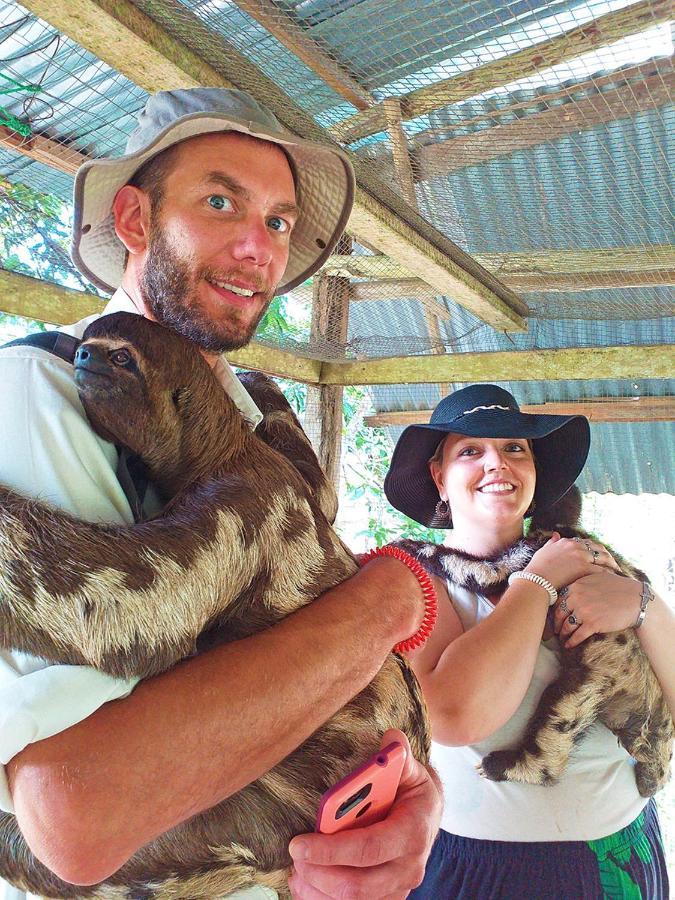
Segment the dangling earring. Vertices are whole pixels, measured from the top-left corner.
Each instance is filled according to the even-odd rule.
[[[449,519],[450,515],[450,509],[448,504],[446,500],[440,499],[437,503],[435,509],[435,517],[442,520],[445,519]]]

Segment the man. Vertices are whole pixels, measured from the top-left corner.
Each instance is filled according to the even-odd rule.
[[[415,631],[422,616],[421,592],[412,573],[394,559],[379,559],[308,607],[263,634],[209,651],[137,686],[82,667],[55,667],[12,653],[0,658],[0,761],[7,763],[8,782],[1,805],[14,812],[33,852],[62,879],[91,885],[115,872],[139,847],[197,812],[210,807],[269,770],[372,679],[392,645]],[[324,262],[346,224],[353,194],[352,170],[341,152],[296,140],[248,96],[239,92],[203,89],[160,93],[149,100],[123,158],[85,163],[76,178],[73,256],[80,270],[99,286],[116,290],[105,312],[127,309],[161,321],[195,342],[253,425],[260,415],[219,354],[248,342],[274,294],[302,282]],[[0,404],[5,437],[0,449],[0,476],[6,484],[93,521],[131,522],[131,512],[116,476],[117,451],[92,433],[79,405],[68,365],[40,351],[21,348],[0,352],[0,377],[5,388]],[[291,883],[297,897],[402,897],[422,878],[424,863],[438,824],[441,802],[425,769],[410,760],[394,807],[387,821],[346,835],[297,837],[290,846],[296,869]],[[71,329],[79,337],[87,322]],[[269,896],[258,888],[249,897]]]

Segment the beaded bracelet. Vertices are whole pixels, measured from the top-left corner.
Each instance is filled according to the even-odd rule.
[[[425,605],[425,612],[421,623],[416,633],[409,638],[396,644],[393,648],[394,653],[404,653],[422,646],[430,635],[436,623],[438,611],[437,596],[431,578],[419,562],[411,555],[399,548],[391,546],[384,546],[367,552],[361,559],[362,565],[378,556],[388,556],[397,559],[406,565],[413,573],[421,586]]]
[[[649,602],[654,600],[654,595],[648,583],[646,581],[642,583],[642,592],[640,604],[640,611],[634,627],[634,630],[640,628],[646,616],[646,610]]]

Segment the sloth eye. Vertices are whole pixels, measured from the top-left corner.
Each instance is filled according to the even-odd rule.
[[[111,352],[109,356],[114,365],[119,366],[127,366],[131,361],[132,357],[128,350],[124,349],[118,349],[118,350]]]
[[[180,387],[173,391],[171,396],[173,403],[177,408],[181,403],[184,396],[185,388]]]

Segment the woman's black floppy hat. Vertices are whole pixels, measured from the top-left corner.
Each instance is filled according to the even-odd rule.
[[[450,433],[483,438],[530,438],[537,463],[537,475],[534,499],[539,510],[549,508],[570,489],[583,469],[590,448],[590,428],[586,417],[522,413],[515,398],[506,390],[491,384],[475,384],[449,394],[434,409],[429,424],[413,425],[406,428],[398,440],[384,484],[384,491],[392,506],[427,527],[450,528],[447,518],[440,517],[436,512],[439,495],[429,470],[428,462],[435,452],[439,443]]]

